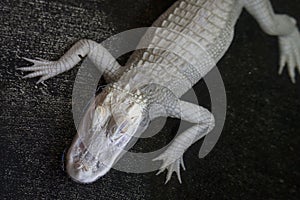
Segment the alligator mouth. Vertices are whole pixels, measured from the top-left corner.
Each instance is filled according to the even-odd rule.
[[[90,183],[95,181],[99,178],[104,175],[111,169],[111,165],[110,164],[106,164],[106,163],[107,162],[98,160],[95,156],[90,153],[82,141],[78,136],[76,136],[73,143],[69,149],[66,161],[67,161],[66,168],[68,174],[75,182],[84,183]]]

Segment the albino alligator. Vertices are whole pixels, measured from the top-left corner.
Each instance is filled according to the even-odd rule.
[[[78,42],[62,57],[56,61],[52,61],[25,59],[35,64],[33,66],[18,68],[23,71],[34,71],[24,77],[31,78],[40,76],[39,83],[70,69],[86,56],[103,72],[104,77],[109,84],[96,98],[95,102],[89,108],[79,128],[78,132],[68,153],[67,160],[67,172],[74,180],[84,183],[92,182],[107,173],[122,154],[122,149],[132,141],[134,136],[139,130],[147,128],[149,120],[159,116],[167,116],[181,119],[193,123],[194,125],[176,137],[167,149],[155,159],[163,161],[160,171],[168,170],[166,183],[175,170],[181,183],[180,166],[184,167],[182,155],[195,142],[211,131],[214,126],[214,117],[208,110],[200,106],[178,99],[215,66],[212,62],[206,62],[205,51],[215,63],[222,57],[232,41],[235,23],[244,7],[258,22],[261,27],[267,34],[278,36],[281,54],[279,73],[281,73],[286,65],[292,82],[295,82],[295,69],[300,70],[300,36],[294,19],[286,15],[280,15],[274,13],[269,0],[179,0],[170,7],[159,19],[154,22],[153,26],[165,28],[170,31],[155,31],[150,39],[149,48],[143,51],[138,51],[132,55],[126,65],[121,67],[104,47],[91,40],[83,39]],[[184,59],[180,59],[180,55],[184,55]],[[172,52],[163,49],[172,49]]]

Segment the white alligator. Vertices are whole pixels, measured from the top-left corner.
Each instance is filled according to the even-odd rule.
[[[138,132],[145,129],[152,119],[161,116],[167,116],[181,119],[195,124],[177,136],[166,150],[154,160],[162,160],[160,171],[168,170],[166,182],[170,180],[172,173],[176,172],[181,183],[180,168],[185,168],[183,162],[183,154],[190,146],[210,132],[214,126],[214,117],[206,108],[178,99],[213,68],[229,47],[233,37],[235,24],[244,7],[258,22],[261,28],[269,35],[278,36],[280,49],[280,60],[279,73],[281,73],[286,65],[292,82],[295,83],[295,70],[300,71],[300,38],[295,19],[287,15],[275,14],[269,0],[178,0],[154,22],[153,26],[164,28],[160,31],[155,31],[150,38],[149,49],[135,51],[125,66],[120,66],[112,55],[101,45],[91,40],[85,39],[79,41],[57,61],[25,59],[35,64],[33,66],[18,68],[23,71],[33,71],[24,77],[31,78],[41,76],[38,83],[42,82],[74,67],[86,55],[103,73],[104,78],[109,84],[96,98],[83,119],[67,156],[67,171],[71,178],[81,183],[90,183],[107,173],[122,154],[123,150],[133,140],[133,136]],[[209,56],[212,61],[206,61],[204,50]]]

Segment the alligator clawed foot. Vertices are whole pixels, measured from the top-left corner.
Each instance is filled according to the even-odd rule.
[[[32,78],[40,76],[42,77],[37,81],[37,84],[42,82],[54,76],[55,76],[61,72],[61,67],[57,61],[48,61],[43,59],[37,58],[36,60],[27,58],[22,58],[25,59],[25,60],[33,63],[33,65],[28,67],[22,67],[16,69],[18,70],[25,71],[27,72],[28,71],[32,72],[23,77],[24,78]]]
[[[168,170],[166,179],[165,184],[170,180],[173,173],[174,171],[177,175],[177,177],[180,183],[182,183],[180,172],[180,165],[184,170],[186,169],[184,164],[183,157],[184,156],[181,156],[177,159],[174,161],[171,157],[166,154],[162,154],[159,156],[152,160],[154,161],[161,160],[163,161],[163,163],[156,175],[160,174],[161,173],[166,169]]]
[[[298,29],[295,29],[290,35],[284,36],[280,36],[279,38],[280,52],[280,63],[279,72],[277,73],[281,74],[285,66],[287,66],[288,72],[292,82],[294,83],[296,82],[295,77],[295,72],[297,68],[299,73],[300,73],[300,35]]]

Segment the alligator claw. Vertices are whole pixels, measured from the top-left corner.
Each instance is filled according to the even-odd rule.
[[[24,78],[32,78],[40,76],[42,77],[37,81],[37,84],[42,82],[58,74],[62,71],[62,66],[56,61],[48,61],[40,58],[36,58],[36,60],[23,57],[26,61],[33,63],[33,65],[28,67],[21,67],[16,69],[19,70],[28,72],[30,71],[32,72],[23,77]]]
[[[161,155],[153,159],[153,161],[162,160],[163,162],[163,163],[159,170],[156,174],[157,175],[161,173],[166,169],[168,170],[166,179],[165,184],[170,180],[173,173],[174,171],[177,175],[177,177],[180,183],[182,183],[180,172],[180,166],[184,169],[182,170],[186,170],[183,159],[183,157],[181,156],[177,159],[174,161],[172,161],[172,158],[171,158],[165,154],[161,154]]]
[[[295,77],[296,76],[295,72],[296,68],[300,74],[300,35],[298,30],[297,29],[289,35],[285,36],[280,36],[279,38],[280,52],[280,66],[278,72],[280,74],[282,74],[284,67],[287,66],[288,73],[292,82],[294,83],[296,82]]]

